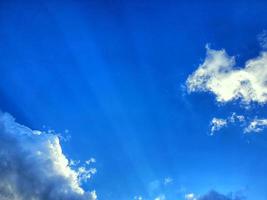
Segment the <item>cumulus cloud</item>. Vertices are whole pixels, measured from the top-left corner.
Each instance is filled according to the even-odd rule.
[[[59,136],[52,134],[32,130],[25,126],[18,124],[11,115],[4,113],[0,113],[0,198],[2,200],[82,200],[95,200],[97,197],[95,191],[84,191],[80,185],[82,180],[90,177],[95,171],[86,170],[85,168],[79,170],[75,170],[71,168],[69,160],[63,154],[59,139]]]
[[[206,46],[207,52],[206,57],[204,61],[198,68],[195,72],[188,77],[186,84],[189,92],[204,91],[213,93],[215,95],[218,102],[224,102],[224,103],[232,101],[239,99],[244,103],[248,105],[249,103],[254,102],[261,104],[265,104],[267,101],[267,52],[262,51],[259,56],[251,59],[247,60],[244,66],[240,68],[236,66],[235,57],[228,55],[224,49],[220,50],[214,50]]]
[[[254,102],[262,105],[267,103],[267,50],[266,52],[267,44],[267,31],[263,31],[258,37],[259,42],[262,48],[262,50],[257,57],[247,60],[243,67],[236,67],[235,57],[229,56],[225,50],[214,50],[206,46],[207,52],[206,57],[203,63],[199,65],[196,71],[191,74],[186,81],[187,90],[190,92],[196,92],[200,91],[213,93],[215,96],[217,101],[225,103],[236,100],[240,100],[243,104],[248,105]],[[252,119],[247,119],[243,116],[232,115],[232,116],[225,119],[214,117],[211,121],[211,134],[230,124],[238,123],[242,122],[245,127],[243,131],[246,133],[263,131],[267,124],[267,119],[257,119],[257,116]]]

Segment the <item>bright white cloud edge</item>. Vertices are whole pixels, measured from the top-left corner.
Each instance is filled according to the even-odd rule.
[[[235,57],[228,55],[224,49],[220,50],[214,50],[206,46],[207,51],[205,60],[198,68],[195,72],[189,76],[186,82],[187,88],[189,92],[204,91],[213,93],[215,95],[218,102],[224,102],[224,103],[239,99],[245,104],[250,104],[248,103],[255,102],[261,104],[265,104],[267,101],[267,51],[262,51],[258,57],[253,58],[246,61],[243,67],[236,67]]]
[[[81,186],[81,181],[89,178],[96,170],[80,167],[76,170],[72,169],[69,161],[63,153],[60,143],[59,137],[56,135],[33,130],[16,122],[12,116],[6,113],[0,113],[0,175],[1,179],[0,186],[0,200],[27,200],[31,199],[38,200],[93,200],[97,199],[96,192],[94,191],[85,191]]]

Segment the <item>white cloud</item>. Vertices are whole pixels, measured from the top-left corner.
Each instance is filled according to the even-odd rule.
[[[165,194],[164,196],[163,194],[158,196],[153,200],[166,200]]]
[[[173,179],[169,177],[167,177],[165,178],[163,183],[165,184],[163,185],[167,185],[173,182]]]
[[[197,198],[195,194],[193,193],[189,193],[185,195],[185,199],[188,200],[197,200]]]
[[[211,122],[211,135],[213,135],[215,131],[217,131],[221,129],[223,127],[227,125],[227,121],[224,119],[217,118],[213,118]]]
[[[210,124],[211,128],[211,134],[209,135],[214,135],[215,132],[220,130],[221,128],[225,127],[230,124],[234,124],[236,123],[240,125],[240,124],[242,125],[246,123],[246,117],[242,115],[238,115],[234,112],[228,117],[224,119],[223,118],[219,118],[215,117],[211,120]]]
[[[263,131],[263,129],[267,127],[267,119],[255,119],[253,120],[249,123],[249,124],[244,130],[245,133],[255,132],[259,132]]]
[[[246,61],[245,66],[241,68],[235,67],[235,58],[228,55],[225,50],[214,50],[207,47],[207,52],[205,60],[192,75],[189,76],[186,83],[188,91],[191,92],[202,91],[211,92],[215,94],[217,102],[229,102],[235,100],[240,99],[243,103],[248,104],[252,102],[256,102],[260,104],[265,104],[267,101],[267,52],[262,51],[259,56]]]
[[[79,167],[77,171],[78,173],[78,180],[81,182],[85,181],[85,182],[89,179],[90,179],[92,175],[93,175],[97,172],[96,168],[89,168],[89,169],[83,166],[81,167]]]
[[[227,118],[228,122],[232,123],[241,122],[245,122],[245,116],[243,115],[237,115],[234,111],[234,114],[233,112],[231,116]]]
[[[263,118],[259,119],[256,117],[253,119],[252,120],[242,115],[237,115],[236,113],[232,113],[232,115],[224,119],[214,117],[211,121],[211,135],[214,135],[215,132],[226,126],[232,124],[230,125],[236,124],[240,126],[244,127],[243,132],[246,133],[256,132],[257,133],[263,131],[267,126],[267,119]]]
[[[45,133],[38,131],[34,131],[29,128],[15,122],[14,118],[8,114],[4,113],[0,113],[0,175],[1,179],[0,186],[0,200],[27,200],[31,199],[38,200],[95,200],[97,196],[95,191],[89,192],[84,191],[80,185],[83,178],[87,180],[89,174],[93,174],[94,172],[85,169],[76,171],[70,167],[70,163],[63,153],[60,144],[59,136],[49,133]]]
[[[143,200],[142,196],[136,196],[135,195],[134,200]]]
[[[90,163],[95,163],[96,161],[96,159],[95,158],[91,158],[87,160],[84,162],[88,165],[92,164]]]

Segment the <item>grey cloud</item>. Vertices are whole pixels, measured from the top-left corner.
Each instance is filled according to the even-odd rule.
[[[43,133],[39,131],[34,131],[24,126],[17,123],[12,116],[6,113],[0,113],[0,195],[0,199],[3,200],[92,200],[96,199],[95,191],[89,192],[84,191],[80,185],[79,172],[72,169],[69,165],[69,161],[63,154],[58,136],[51,134]]]
[[[208,193],[198,198],[197,200],[245,200],[246,198],[242,195],[232,195],[234,194],[224,195],[219,193],[213,190]]]

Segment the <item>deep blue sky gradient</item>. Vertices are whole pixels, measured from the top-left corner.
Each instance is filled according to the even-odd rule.
[[[267,28],[267,2],[259,1],[148,1],[117,0],[113,1],[17,1],[8,0],[0,2],[0,108],[16,117],[17,121],[30,127],[41,130],[53,129],[64,134],[64,130],[68,128],[71,140],[63,143],[63,149],[69,157],[82,160],[95,156],[98,173],[84,187],[97,189],[99,199],[108,200],[128,200],[139,194],[152,200],[157,194],[165,193],[168,199],[177,199],[183,196],[182,187],[187,192],[204,193],[212,189],[225,193],[244,189],[250,200],[267,200],[267,140],[266,131],[260,135],[244,136],[239,127],[231,127],[212,137],[208,136],[210,119],[215,116],[225,117],[231,111],[248,114],[257,113],[261,116],[267,116],[265,107],[257,107],[250,111],[240,108],[237,103],[219,107],[211,94],[187,94],[183,86],[189,74],[193,72],[205,57],[205,46],[208,42],[215,49],[225,48],[230,55],[235,55],[240,66],[249,58],[256,56],[260,49],[256,36]],[[174,181],[166,187],[162,182],[165,177],[171,177]],[[160,185],[153,189],[153,184],[159,181]]]

